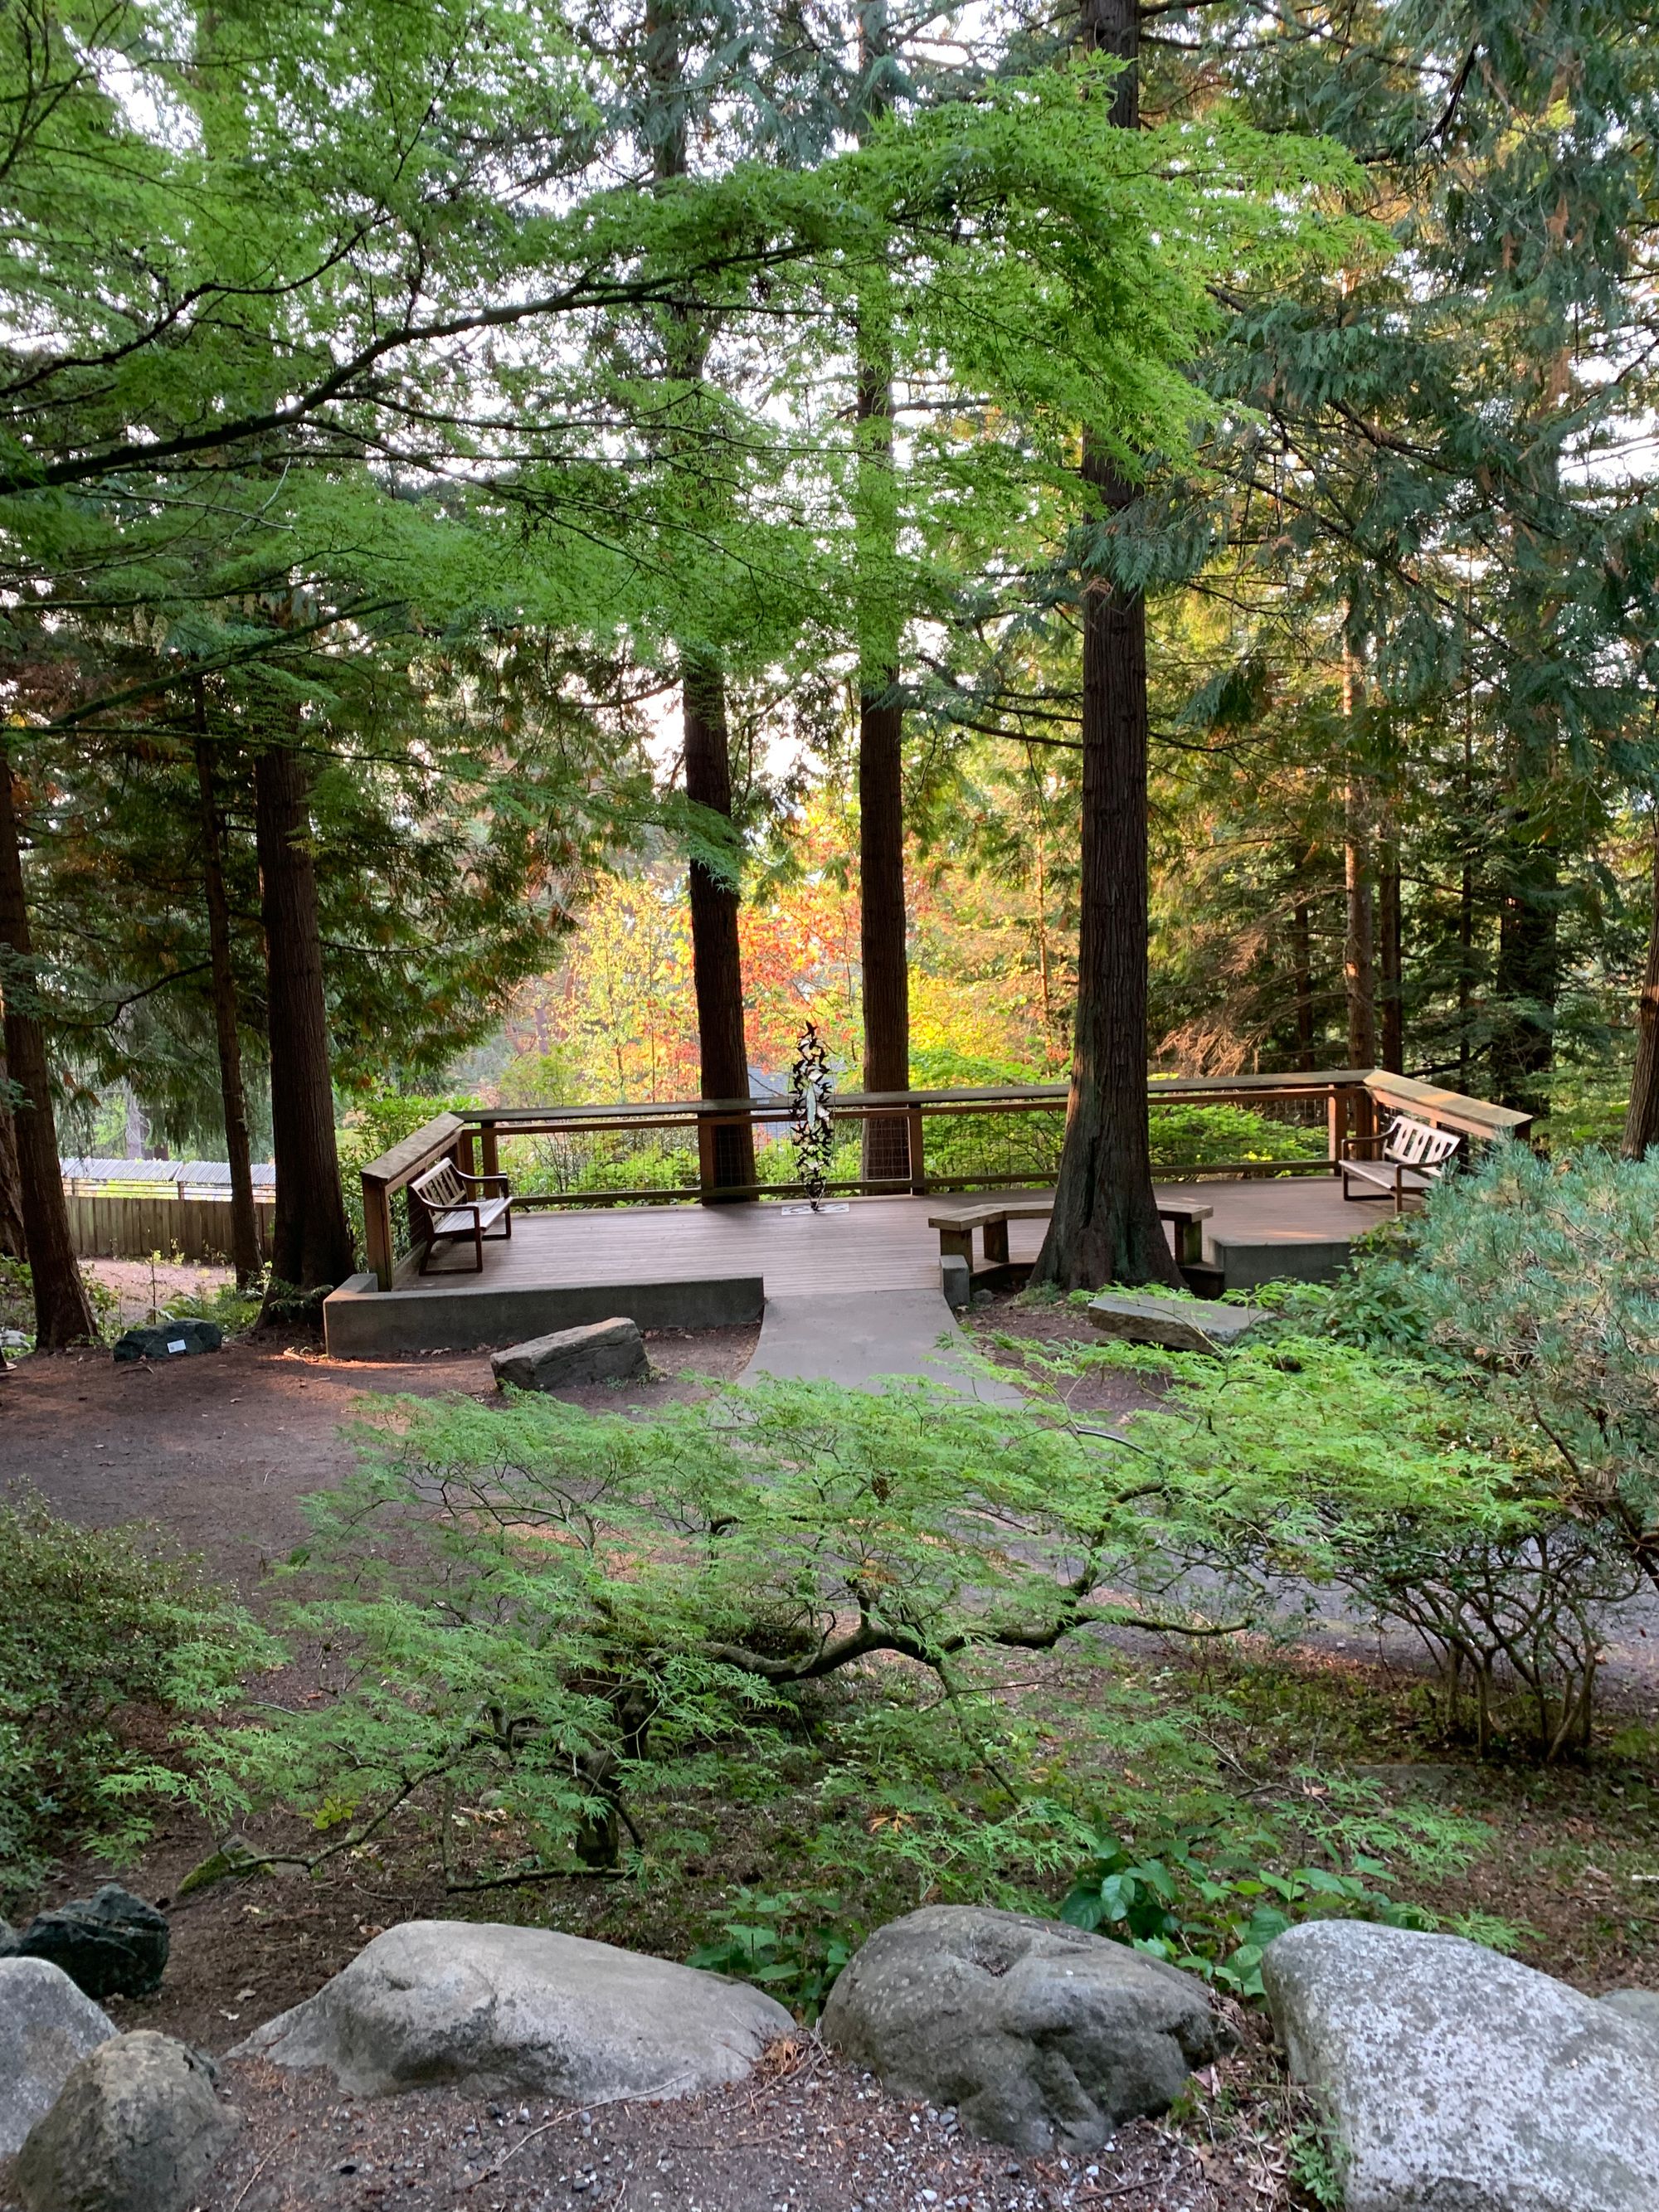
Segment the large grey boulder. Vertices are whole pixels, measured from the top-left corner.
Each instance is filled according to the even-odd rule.
[[[144,1995],[157,1986],[165,1969],[170,1946],[170,1926],[163,1913],[116,1883],[102,1885],[90,1899],[76,1899],[36,1915],[21,1932],[8,1935],[0,1944],[0,1955],[44,1960],[61,1968],[81,1990],[94,1999],[117,1995]]]
[[[388,1929],[313,1997],[254,2032],[234,2055],[257,2055],[292,2069],[327,2067],[349,2093],[378,2095],[440,2082],[460,2083],[477,2094],[544,2095],[583,2102],[620,2094],[680,2095],[744,2079],[768,2045],[794,2031],[790,2014],[757,1989],[681,1965],[546,1929],[417,1920]]]
[[[635,1378],[649,1373],[642,1335],[633,1320],[618,1317],[555,1332],[492,1354],[490,1365],[497,1386],[545,1392],[606,1380]]]
[[[878,2075],[890,2091],[955,2108],[973,2133],[1031,2152],[1092,2148],[1126,2118],[1166,2110],[1191,2072],[1231,2042],[1197,1978],[1129,1948],[1058,1922],[982,1907],[926,1907],[877,1930],[837,1979],[820,2023],[824,2039]]]
[[[77,2063],[53,2107],[32,2130],[15,2163],[13,2183],[27,2212],[179,2212],[195,2203],[200,2185],[234,2136],[240,2116],[218,2100],[209,2062],[186,2045],[149,2030],[112,2037]]]
[[[1659,2204],[1659,2057],[1649,2031],[1563,1984],[1465,1940],[1345,1921],[1304,1923],[1276,1939],[1262,1960],[1263,1984],[1295,2078],[1316,2089],[1346,2158],[1346,2212],[1653,2212]]]
[[[0,1959],[0,2157],[16,2153],[33,2125],[52,2107],[76,2062],[118,2033],[106,2014],[57,1966],[40,1959]]]

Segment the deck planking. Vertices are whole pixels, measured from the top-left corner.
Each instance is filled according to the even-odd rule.
[[[769,1296],[939,1288],[939,1238],[927,1218],[941,1208],[940,1196],[850,1198],[844,1211],[815,1215],[775,1202],[708,1207],[696,1205],[537,1212],[517,1215],[511,1241],[486,1242],[483,1275],[470,1272],[471,1249],[446,1249],[423,1277],[407,1261],[398,1268],[397,1288],[441,1288],[455,1294],[534,1287],[576,1288],[627,1280],[683,1281],[723,1275],[763,1275]],[[1267,1244],[1347,1239],[1378,1224],[1389,1208],[1344,1201],[1334,1176],[1159,1184],[1160,1195],[1193,1197],[1213,1209],[1205,1229],[1206,1257],[1212,1257],[1215,1237]],[[1033,1260],[1041,1246],[1045,1224],[1030,1220],[1010,1224],[1010,1259]]]

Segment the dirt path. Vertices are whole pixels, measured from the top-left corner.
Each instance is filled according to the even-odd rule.
[[[182,1358],[166,1365],[114,1363],[106,1351],[20,1359],[0,1387],[0,1497],[33,1491],[57,1513],[89,1526],[153,1521],[247,1589],[267,1562],[285,1556],[305,1533],[297,1500],[337,1480],[349,1463],[349,1446],[340,1432],[365,1400],[400,1394],[492,1393],[487,1356],[439,1355],[376,1363],[332,1361],[313,1348],[232,1340],[220,1353]],[[754,1350],[757,1329],[650,1333],[647,1349],[661,1381],[569,1391],[571,1401],[597,1407],[658,1405],[689,1393],[684,1373],[725,1378],[738,1373]]]

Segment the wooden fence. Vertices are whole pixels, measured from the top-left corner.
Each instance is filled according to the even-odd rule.
[[[202,1262],[228,1262],[230,1239],[230,1206],[222,1201],[160,1196],[68,1194],[65,1200],[74,1249],[82,1258],[148,1259],[152,1254]],[[269,1244],[274,1220],[274,1206],[255,1204],[262,1245]]]

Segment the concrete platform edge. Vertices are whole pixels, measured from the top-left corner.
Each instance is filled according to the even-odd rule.
[[[380,1292],[369,1273],[349,1277],[324,1300],[325,1349],[332,1358],[369,1359],[423,1351],[466,1351],[504,1346],[581,1324],[618,1317],[631,1319],[641,1330],[746,1326],[761,1321],[764,1307],[764,1279],[758,1275],[568,1286],[535,1286],[449,1294],[434,1283]]]

